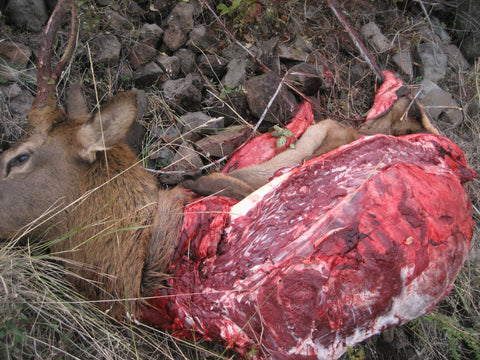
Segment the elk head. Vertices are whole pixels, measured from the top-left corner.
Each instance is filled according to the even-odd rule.
[[[82,175],[97,156],[97,152],[108,149],[120,142],[136,116],[136,98],[134,93],[125,93],[116,98],[100,112],[90,117],[82,115],[71,119],[57,106],[55,93],[58,80],[66,65],[70,60],[75,47],[78,25],[74,0],[59,1],[45,29],[39,54],[37,82],[37,94],[28,116],[29,123],[26,135],[16,144],[0,155],[0,238],[10,238],[27,225],[36,229],[31,234],[38,235],[54,224],[63,222],[60,209],[75,201],[81,194]],[[69,41],[63,56],[52,71],[51,62],[56,32],[70,7],[72,19]],[[59,216],[52,218],[52,214],[59,212]]]

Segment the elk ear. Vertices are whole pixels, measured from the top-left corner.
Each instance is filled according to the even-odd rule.
[[[116,96],[106,105],[101,110],[96,112],[86,123],[82,125],[77,134],[77,139],[81,146],[79,154],[82,159],[91,162],[95,161],[95,155],[97,151],[104,151],[123,141],[129,128],[136,118],[137,114],[137,109],[136,94],[133,92],[125,92]]]

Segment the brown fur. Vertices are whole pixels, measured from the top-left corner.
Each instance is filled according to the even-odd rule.
[[[439,134],[438,130],[431,124],[421,105],[407,96],[402,96],[394,104],[391,110],[386,114],[378,118],[369,120],[359,129],[359,133],[366,135],[371,135],[379,133],[398,136],[422,132],[430,132],[435,134]]]

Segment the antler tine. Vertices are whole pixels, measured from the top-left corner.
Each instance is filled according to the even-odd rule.
[[[74,3],[72,3],[71,10],[71,26],[69,38],[67,46],[65,49],[64,53],[59,62],[58,62],[53,75],[56,80],[60,77],[66,66],[70,61],[73,55],[76,46],[77,38],[79,23],[77,17],[78,12],[76,7]]]
[[[38,63],[37,86],[37,94],[34,103],[33,108],[39,108],[49,106],[55,106],[55,89],[59,78],[73,54],[74,49],[76,45],[76,39],[78,28],[77,13],[74,0],[59,0],[46,25],[40,47]],[[61,59],[58,63],[54,71],[52,71],[52,57],[55,39],[58,30],[70,6],[72,15],[71,25],[71,29],[68,43],[64,53]]]

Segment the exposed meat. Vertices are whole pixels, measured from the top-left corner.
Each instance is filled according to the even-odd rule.
[[[285,144],[277,149],[277,138],[270,133],[265,133],[258,136],[249,141],[232,156],[222,170],[222,173],[228,173],[249,166],[259,164],[270,159],[278,153],[284,150],[303,134],[307,127],[312,124],[314,117],[311,106],[308,102],[304,101],[299,105],[286,129],[292,132],[292,136],[288,137]]]
[[[384,76],[384,81],[377,91],[375,95],[374,103],[368,114],[366,119],[367,121],[373,119],[380,117],[384,115],[391,109],[398,97],[397,93],[401,90],[404,85],[402,80],[394,76],[391,72],[387,71],[381,71]]]
[[[390,327],[403,324],[427,312],[448,292],[468,253],[472,234],[471,203],[461,184],[477,176],[467,167],[461,150],[447,138],[429,134],[418,134],[398,138],[382,135],[366,137],[310,161],[278,177],[239,203],[220,197],[207,198],[185,208],[185,221],[176,256],[170,269],[172,275],[167,288],[158,290],[158,297],[149,301],[151,307],[145,308],[142,319],[171,330],[175,336],[223,340],[244,356],[255,353],[258,358],[285,359],[338,359],[351,346]]]

